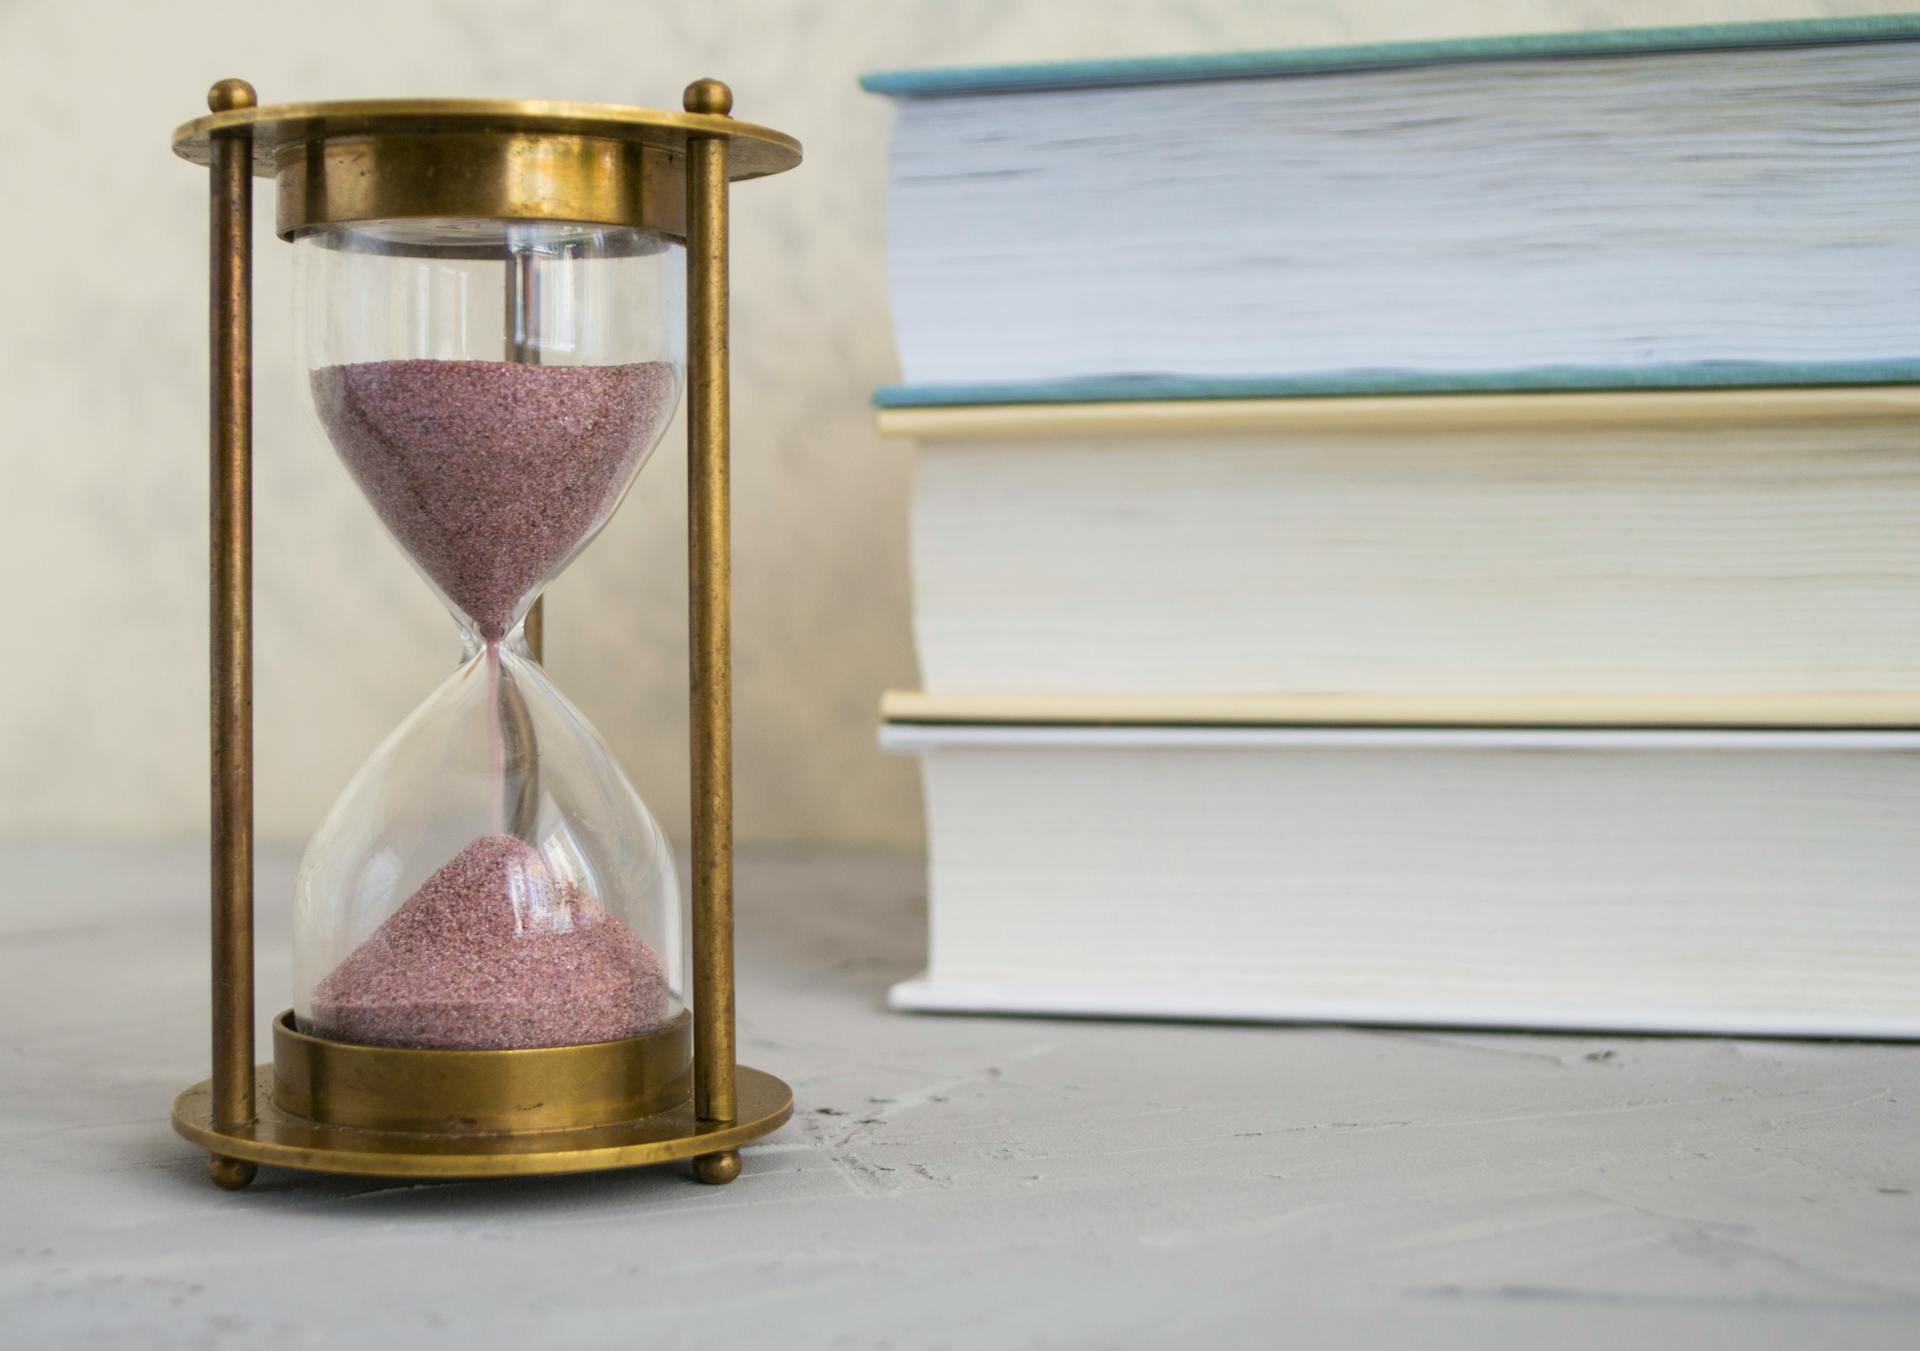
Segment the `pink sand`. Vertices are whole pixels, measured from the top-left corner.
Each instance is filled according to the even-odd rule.
[[[528,1048],[610,1041],[642,1034],[664,1024],[669,1012],[668,982],[659,956],[618,919],[574,884],[553,874],[535,848],[509,835],[488,835],[475,840],[441,868],[314,989],[310,1010],[315,1033],[332,1039],[379,1046],[456,1049]]]
[[[342,459],[398,542],[489,641],[503,637],[519,606],[606,521],[671,412],[675,391],[672,367],[659,361],[607,366],[536,365],[482,361],[397,360],[324,367],[311,372],[311,384],[320,419]]]

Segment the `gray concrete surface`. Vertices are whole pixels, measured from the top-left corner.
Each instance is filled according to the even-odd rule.
[[[910,1018],[881,1011],[883,987],[917,968],[923,930],[913,861],[847,856],[752,857],[742,872],[743,1055],[795,1082],[801,1105],[794,1124],[752,1152],[737,1184],[711,1191],[670,1170],[505,1184],[389,1185],[266,1173],[249,1193],[220,1194],[165,1122],[170,1094],[206,1071],[201,852],[37,846],[0,850],[7,880],[0,937],[0,1321],[8,1346],[24,1347],[614,1347],[1686,1346],[1690,1347],[1920,1346],[1920,1047]],[[262,1015],[283,1004],[289,858],[262,862]]]

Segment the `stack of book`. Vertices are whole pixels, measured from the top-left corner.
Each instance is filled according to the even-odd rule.
[[[865,84],[897,100],[888,246],[903,384],[878,391],[881,427],[920,443],[911,558],[923,689],[886,696],[883,744],[923,758],[930,840],[930,967],[891,995],[908,1009],[1821,1035],[1920,1036],[1920,384],[1920,18],[1898,17],[874,75]]]

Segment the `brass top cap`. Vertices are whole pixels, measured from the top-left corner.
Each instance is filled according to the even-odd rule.
[[[716,115],[726,115],[731,113],[733,96],[731,90],[725,83],[713,78],[703,78],[688,85],[683,96],[683,106],[687,112]]]
[[[218,81],[210,88],[207,98],[208,107],[212,112],[217,113],[244,108],[251,108],[257,105],[257,94],[253,86],[243,79],[229,78]]]
[[[225,108],[180,126],[172,136],[174,152],[192,163],[207,164],[214,135],[244,129],[251,133],[255,175],[276,177],[284,152],[313,143],[344,137],[453,132],[473,134],[581,136],[641,145],[681,155],[690,139],[716,137],[729,141],[728,177],[737,181],[781,173],[801,163],[799,141],[777,130],[730,118],[719,105],[731,108],[731,94],[720,81],[699,80],[686,91],[687,104],[701,110],[681,112],[603,104],[543,101],[444,99],[381,99],[251,106],[252,90],[244,81],[221,81],[209,95],[210,105],[221,100]]]

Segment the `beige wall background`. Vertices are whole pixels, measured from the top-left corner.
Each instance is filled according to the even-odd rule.
[[[270,101],[396,95],[550,97],[676,106],[684,82],[711,73],[734,84],[739,115],[792,131],[807,145],[802,170],[737,192],[734,261],[738,832],[742,840],[917,846],[922,834],[914,772],[873,748],[878,693],[913,683],[904,531],[912,452],[874,435],[866,398],[893,375],[883,252],[888,103],[857,90],[864,69],[1888,11],[1905,6],[1781,0],[1395,0],[1361,4],[1236,0],[341,0],[304,3],[0,2],[0,232],[9,300],[0,345],[6,474],[0,481],[0,563],[11,591],[0,680],[0,832],[171,837],[205,829],[205,178],[168,154],[168,132],[199,112],[212,79],[242,74]],[[313,829],[360,760],[451,669],[454,629],[354,491],[310,421],[291,370],[288,253],[271,235],[271,188],[257,199],[257,805],[262,838],[298,841]],[[612,743],[669,832],[685,832],[684,454],[678,422],[621,514],[549,595],[549,668]]]

